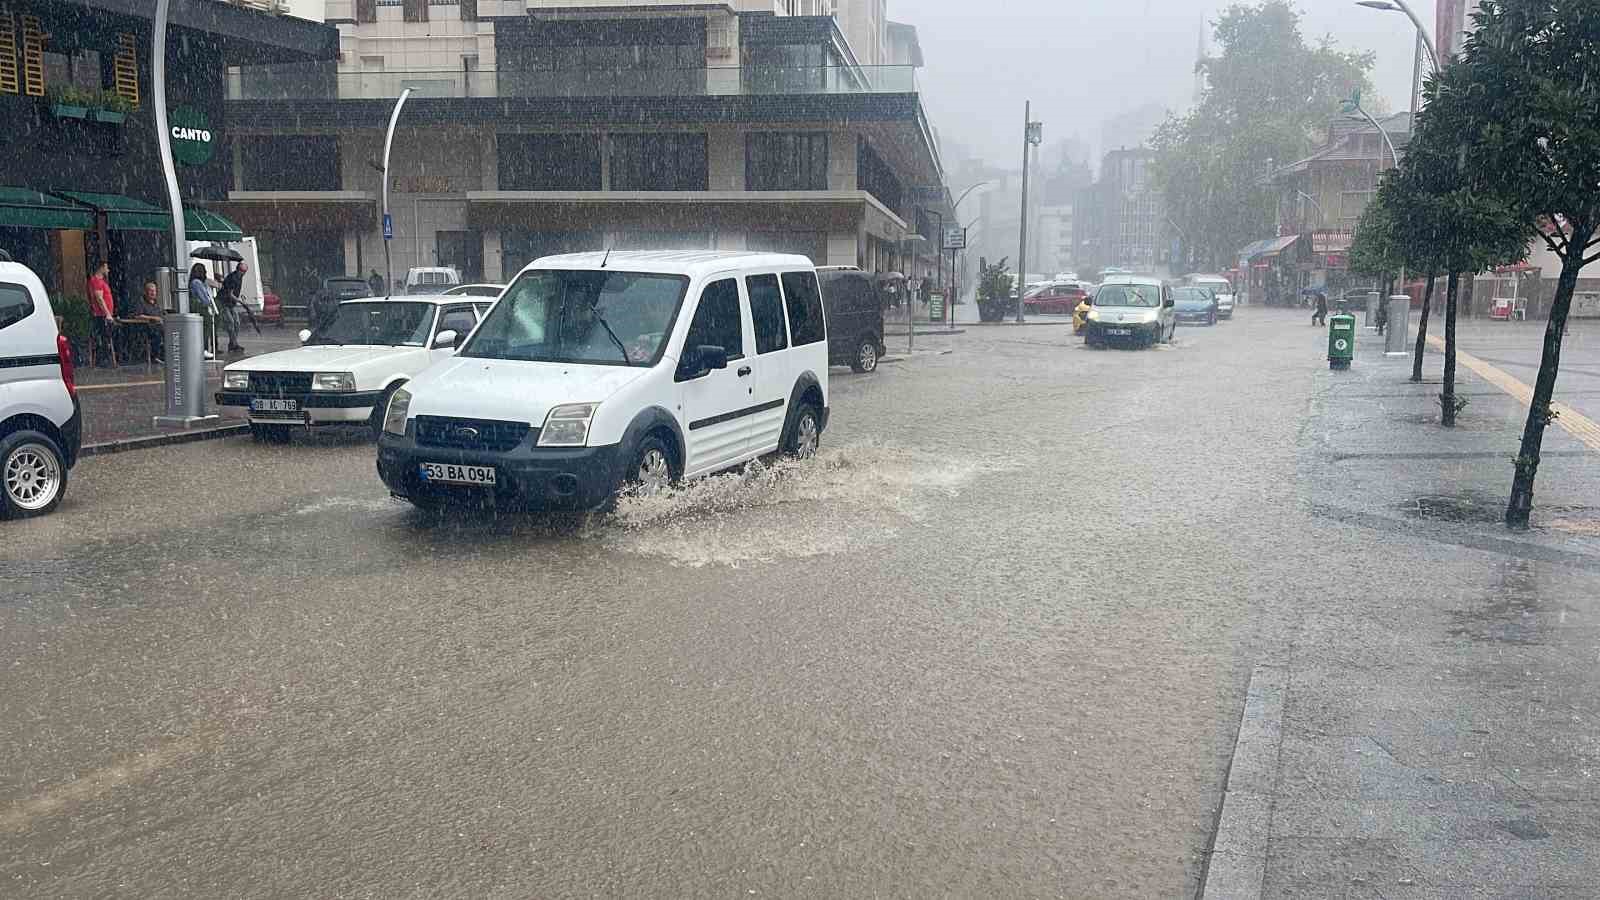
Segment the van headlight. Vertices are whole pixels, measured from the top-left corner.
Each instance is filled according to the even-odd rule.
[[[247,390],[249,387],[249,371],[225,371],[223,377],[223,389],[228,390]]]
[[[594,403],[563,404],[552,408],[540,433],[537,445],[556,447],[581,447],[587,444],[592,418],[599,404]]]
[[[334,373],[317,373],[313,375],[311,387],[313,391],[344,392],[353,392],[355,388],[355,380],[352,373],[344,372]]]
[[[383,432],[398,435],[404,435],[406,422],[408,417],[409,405],[412,395],[407,389],[401,387],[394,391],[390,399],[384,419]]]
[[[1086,314],[1086,320],[1091,321],[1099,321],[1100,316],[1098,308],[1091,307]]]

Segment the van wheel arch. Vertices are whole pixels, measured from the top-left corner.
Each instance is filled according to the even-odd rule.
[[[625,430],[619,446],[619,466],[626,467],[631,458],[634,449],[645,437],[653,435],[659,437],[667,447],[675,481],[683,477],[686,458],[685,440],[679,423],[670,411],[660,406],[651,406],[639,412]]]
[[[806,405],[814,405],[820,414],[825,410],[825,400],[820,386],[820,382],[814,373],[808,371],[801,374],[796,380],[789,397],[784,426],[780,440],[780,447],[788,446],[792,438],[799,409]]]
[[[20,430],[33,430],[44,434],[64,450],[68,444],[59,428],[52,422],[42,416],[32,413],[20,413],[0,422],[0,439]]]

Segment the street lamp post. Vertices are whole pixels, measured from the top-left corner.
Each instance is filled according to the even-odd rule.
[[[1021,213],[1017,284],[1017,305],[1015,321],[1020,324],[1024,322],[1023,305],[1022,301],[1026,283],[1026,261],[1028,218],[1029,165],[1032,147],[1042,143],[1042,122],[1036,122],[1031,119],[1031,101],[1026,101],[1021,192]]]
[[[1404,13],[1411,21],[1416,29],[1435,72],[1439,71],[1439,62],[1434,45],[1421,21],[1406,3],[1402,0],[1356,0],[1357,5],[1372,9],[1383,11],[1399,11]]]
[[[385,137],[383,158],[381,171],[382,221],[386,270],[386,295],[393,287],[391,252],[390,245],[393,237],[393,221],[389,210],[390,154],[394,132],[403,107],[411,92],[412,88],[405,88],[401,93],[392,111]]]

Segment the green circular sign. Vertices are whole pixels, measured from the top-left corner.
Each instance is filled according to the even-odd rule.
[[[211,129],[206,115],[201,111],[187,107],[179,107],[171,112],[168,118],[169,134],[174,159],[180,163],[193,166],[202,165],[210,161],[213,154],[216,135]]]

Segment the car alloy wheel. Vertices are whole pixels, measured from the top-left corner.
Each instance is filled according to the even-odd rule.
[[[814,407],[807,405],[800,410],[794,429],[789,452],[791,456],[801,459],[808,459],[816,455],[820,442],[820,427],[817,413]]]
[[[671,468],[665,452],[658,447],[648,447],[641,456],[635,478],[638,492],[645,494],[656,494],[669,486],[671,479]]]
[[[39,442],[29,441],[16,446],[5,460],[3,473],[5,492],[10,503],[25,513],[37,512],[50,506],[59,494],[63,483],[61,463],[53,449]]]
[[[879,361],[877,346],[874,340],[868,339],[863,341],[858,349],[857,359],[852,367],[856,372],[867,373],[875,371]]]

